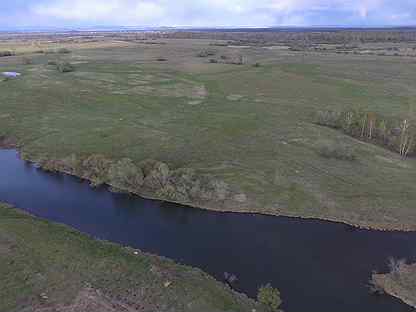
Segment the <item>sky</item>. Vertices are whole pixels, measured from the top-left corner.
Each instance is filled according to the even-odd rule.
[[[161,26],[218,27],[261,27],[284,26],[403,26],[416,25],[416,0],[9,0],[0,0],[0,29],[24,27],[77,27],[100,26],[134,26],[157,27]]]

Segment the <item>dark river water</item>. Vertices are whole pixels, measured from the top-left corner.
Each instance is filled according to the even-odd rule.
[[[225,271],[235,274],[238,278],[235,288],[255,298],[259,285],[270,283],[281,290],[284,310],[288,312],[402,312],[415,310],[388,296],[370,295],[367,286],[372,270],[385,271],[388,257],[403,258],[416,262],[416,233],[388,233],[355,229],[342,224],[312,220],[244,214],[211,212],[179,205],[144,199],[134,196],[114,194],[104,188],[92,189],[85,181],[66,175],[46,173],[21,160],[14,150],[0,150],[0,201],[7,202],[38,216],[66,224],[95,237],[115,242],[174,259],[178,262],[200,268],[222,281]]]

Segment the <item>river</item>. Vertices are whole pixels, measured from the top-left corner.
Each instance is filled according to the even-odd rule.
[[[180,263],[197,267],[223,281],[224,272],[235,274],[238,278],[234,288],[255,298],[259,285],[270,283],[281,291],[285,312],[393,312],[416,311],[390,296],[369,294],[368,281],[373,270],[386,271],[388,257],[401,258],[416,261],[416,233],[385,232],[356,229],[344,224],[315,220],[233,213],[219,213],[122,194],[113,194],[105,187],[91,188],[86,181],[68,175],[47,173],[20,159],[15,150],[0,150],[0,201],[9,203],[42,218],[66,224],[92,236],[129,246],[170,258]]]

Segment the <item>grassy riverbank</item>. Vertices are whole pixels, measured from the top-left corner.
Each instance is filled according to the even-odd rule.
[[[28,54],[32,63],[23,65],[21,56],[0,58],[0,71],[17,71],[23,74],[19,79],[0,82],[0,136],[15,138],[28,159],[51,164],[59,170],[68,172],[68,159],[82,162],[95,154],[114,162],[127,157],[138,169],[139,181],[146,175],[142,166],[144,159],[155,159],[169,166],[169,175],[163,166],[151,171],[150,187],[134,184],[135,193],[217,210],[238,211],[334,220],[359,226],[383,229],[416,230],[416,159],[403,160],[395,153],[369,143],[361,142],[338,131],[316,125],[313,117],[318,110],[337,110],[360,109],[398,118],[406,116],[413,109],[416,66],[413,58],[400,57],[314,53],[299,53],[279,48],[210,46],[211,40],[165,40],[151,44],[124,42],[122,46],[109,43],[99,47],[89,45],[87,50],[72,45],[73,52],[66,54]],[[340,141],[355,157],[326,157],[321,146],[333,146]],[[107,178],[108,167],[94,167],[97,163],[88,162],[81,165],[81,171]],[[75,72],[61,73],[47,62],[65,59],[74,65]],[[217,64],[197,55],[206,48],[215,50]],[[243,54],[245,65],[234,65],[224,63],[237,54]]]
[[[0,311],[60,311],[118,312],[123,311],[241,311],[263,310],[258,304],[244,296],[236,293],[199,270],[176,264],[171,261],[106,242],[95,240],[65,226],[52,223],[32,217],[6,205],[0,203]]]
[[[416,264],[409,265],[403,262],[393,262],[391,268],[391,272],[387,274],[373,274],[373,284],[381,291],[385,293],[400,299],[407,304],[415,308],[416,308]]]

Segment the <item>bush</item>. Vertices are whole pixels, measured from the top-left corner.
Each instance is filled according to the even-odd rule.
[[[340,122],[341,118],[341,112],[331,111],[318,111],[315,118],[315,122],[319,125],[325,126],[333,128],[340,128],[341,126]]]
[[[232,54],[230,55],[222,55],[220,56],[221,62],[225,64],[238,65],[243,65],[244,63],[244,59],[242,55],[240,54]]]
[[[71,72],[73,72],[75,69],[73,65],[66,61],[60,61],[62,62],[57,62],[57,70],[62,73]]]
[[[356,159],[356,157],[353,149],[349,146],[345,144],[337,142],[321,141],[322,142],[318,142],[318,151],[319,153],[322,157],[335,159],[352,161]]]
[[[257,67],[261,67],[261,64],[257,62],[252,66],[259,68]]]
[[[217,52],[214,50],[203,50],[196,55],[199,57],[207,57],[216,55]]]
[[[92,155],[82,161],[80,166],[79,166],[78,170],[80,170],[81,176],[85,177],[91,180],[93,185],[97,186],[104,183],[107,178],[108,173],[111,162],[101,155]]]
[[[11,51],[0,51],[0,57],[5,57],[12,56],[15,54]]]
[[[369,281],[369,285],[368,285],[370,293],[378,295],[382,295],[386,293],[385,292],[383,288],[377,281],[375,278],[375,273],[373,272],[372,276]]]
[[[47,64],[50,65],[57,66],[58,62],[57,60],[48,60]]]
[[[213,63],[218,63],[218,60],[214,59],[210,59],[209,62],[210,63],[215,64]]]
[[[278,289],[274,288],[269,284],[266,285],[259,288],[257,298],[259,302],[265,306],[271,310],[269,311],[278,311],[278,309],[282,302],[280,297],[280,293]]]
[[[406,261],[405,259],[401,259],[397,260],[393,258],[389,258],[388,267],[389,265],[390,273],[392,276],[397,278],[401,273],[403,269],[406,265]]]
[[[125,158],[115,163],[110,167],[108,171],[108,175],[109,183],[113,186],[119,189],[128,190],[135,190],[143,185],[144,180],[144,176],[141,168],[139,168],[135,165],[131,159]]]
[[[57,50],[57,53],[62,54],[68,54],[72,52],[68,49],[66,48],[65,48],[61,48]]]
[[[22,60],[22,64],[25,65],[31,65],[33,63],[32,60],[32,59],[25,57],[23,57]]]

